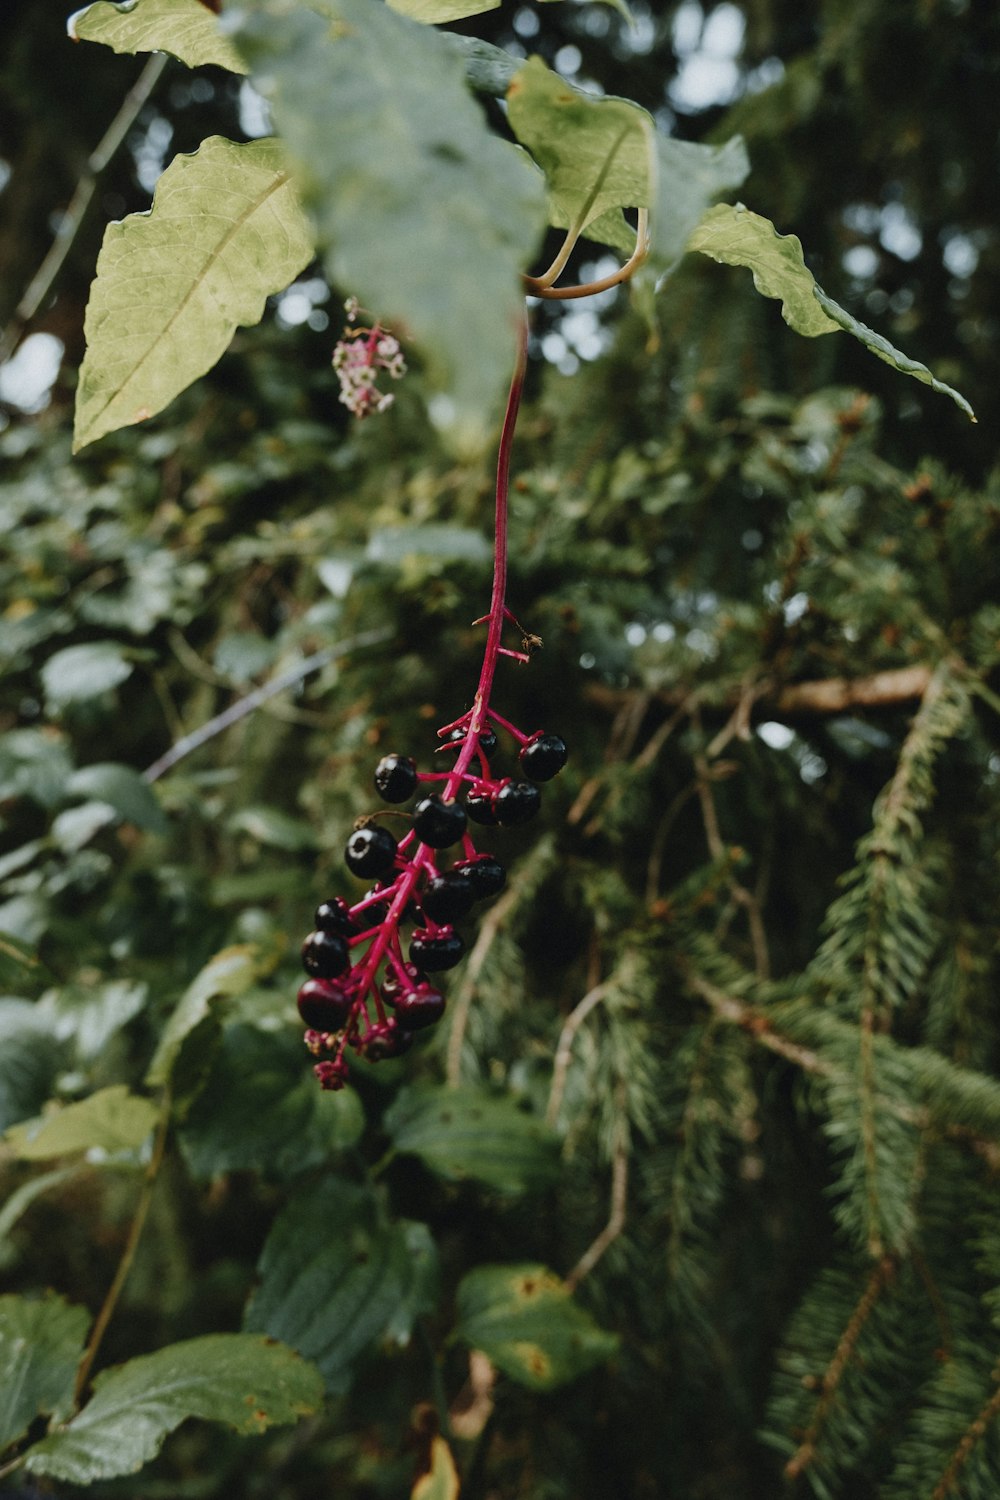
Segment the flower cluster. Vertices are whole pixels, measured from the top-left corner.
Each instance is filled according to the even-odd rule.
[[[345,304],[348,322],[334,350],[333,363],[340,385],[340,400],[358,418],[385,411],[393,402],[393,395],[379,390],[377,384],[380,375],[384,374],[396,381],[406,373],[406,365],[398,340],[377,322],[371,327],[356,325],[360,309],[356,298],[350,298]]]
[[[384,801],[398,806],[417,798],[409,831],[398,841],[376,814],[360,820],[347,842],[345,860],[353,875],[373,883],[365,895],[351,906],[339,897],[321,903],[315,915],[315,928],[302,945],[302,962],[309,977],[297,992],[308,1048],[318,1059],[314,1071],[323,1089],[340,1090],[348,1080],[347,1047],[373,1061],[400,1055],[412,1045],[415,1032],[435,1024],[445,1012],[446,998],[435,977],[459,963],[466,946],[455,925],[480,901],[497,895],[506,883],[505,867],[490,853],[476,851],[468,824],[505,827],[524,823],[536,815],[541,799],[538,783],[553,778],[566,763],[567,747],[558,735],[540,732],[528,735],[479,702],[475,708],[439,730],[439,753],[457,755],[450,771],[419,772],[413,758],[397,754],[385,755],[374,771],[375,789]],[[498,729],[517,745],[519,769],[525,779],[494,775],[490,763],[499,748]],[[458,856],[445,868],[444,851],[454,851]]]

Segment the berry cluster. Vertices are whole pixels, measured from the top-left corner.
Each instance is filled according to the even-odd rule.
[[[419,772],[413,758],[397,754],[385,755],[374,771],[375,790],[385,802],[398,806],[416,798],[410,829],[398,841],[376,814],[360,820],[347,842],[345,860],[352,874],[373,884],[353,906],[339,897],[322,903],[315,914],[315,928],[302,945],[302,962],[309,977],[297,993],[309,1050],[320,1059],[313,1070],[324,1089],[340,1090],[348,1079],[347,1046],[373,1061],[403,1054],[413,1043],[414,1033],[437,1022],[445,1012],[445,995],[434,977],[459,963],[466,946],[455,925],[480,901],[497,895],[506,883],[505,867],[490,853],[476,852],[468,823],[505,827],[525,823],[537,813],[541,798],[538,784],[554,777],[566,763],[567,747],[558,735],[541,732],[527,735],[481,704],[439,731],[440,753],[457,755],[451,771]],[[519,777],[496,776],[489,765],[498,750],[498,728],[518,746]],[[443,868],[444,851],[454,851],[459,855]],[[412,928],[404,951],[403,926]]]

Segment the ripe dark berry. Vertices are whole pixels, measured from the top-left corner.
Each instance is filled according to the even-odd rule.
[[[306,981],[298,991],[297,1002],[301,1019],[308,1028],[320,1032],[334,1032],[346,1024],[353,1002],[353,995],[341,981],[313,978]]]
[[[387,896],[385,900],[367,905],[357,916],[363,931],[381,925],[387,918],[393,896]],[[407,903],[399,919],[401,921],[416,921],[420,915],[415,902],[411,899]],[[386,886],[381,882],[375,882],[363,899],[379,894]]]
[[[414,829],[422,842],[436,849],[446,848],[459,840],[466,830],[466,815],[464,809],[455,802],[444,803],[435,793],[422,800],[415,809]]]
[[[451,923],[466,915],[471,909],[475,899],[473,883],[463,871],[452,869],[431,879],[421,896],[421,906],[424,914],[436,923]]]
[[[487,726],[479,737],[478,748],[488,757],[494,754],[498,747],[498,739],[494,730]],[[457,747],[466,741],[468,730],[460,727],[454,730],[448,735],[446,743]]]
[[[380,993],[385,1003],[395,1006],[401,994],[410,988],[414,989],[426,983],[426,975],[415,965],[411,963],[404,965],[406,980],[404,981],[394,969],[390,968],[386,974],[380,987]]]
[[[519,759],[524,772],[532,781],[541,782],[548,781],[560,772],[566,763],[568,753],[566,745],[559,735],[539,732],[523,746],[519,753]]]
[[[506,869],[492,854],[483,853],[470,860],[457,862],[453,867],[453,872],[460,872],[466,875],[471,882],[475,901],[482,900],[499,894],[506,884]]]
[[[396,1017],[407,1029],[416,1030],[431,1026],[441,1019],[446,1007],[445,996],[426,983],[411,990],[405,991],[400,995],[396,1005]]]
[[[465,807],[468,817],[476,823],[485,826],[494,826],[498,822],[494,806],[492,793],[484,789],[470,791],[465,802]]]
[[[364,878],[374,877],[384,873],[391,868],[395,860],[397,848],[396,840],[385,827],[369,824],[354,830],[347,842],[344,859],[352,873]]]
[[[461,960],[465,950],[464,940],[449,926],[443,926],[434,934],[425,929],[416,929],[409,945],[409,956],[411,961],[428,972],[444,971],[453,967]]]
[[[494,802],[497,821],[503,826],[513,826],[527,822],[536,815],[540,807],[541,795],[538,787],[529,782],[506,782],[495,795]]]
[[[394,754],[383,757],[379,762],[374,773],[374,782],[377,793],[384,800],[390,803],[401,803],[407,801],[416,791],[418,784],[418,776],[415,762],[412,758]]]
[[[354,935],[358,929],[351,916],[347,903],[340,897],[323,902],[317,907],[314,918],[314,926],[321,931],[340,934],[342,936]]]
[[[349,964],[349,951],[346,939],[337,933],[319,930],[309,934],[303,943],[301,951],[303,968],[312,976],[327,979],[332,979],[342,974]]]
[[[413,1045],[413,1036],[398,1023],[394,1017],[389,1017],[386,1021],[373,1028],[364,1042],[364,1055],[373,1062],[400,1056]]]

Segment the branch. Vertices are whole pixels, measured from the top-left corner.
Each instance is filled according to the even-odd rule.
[[[565,1279],[566,1288],[572,1293],[594,1267],[614,1241],[624,1230],[626,1219],[629,1157],[624,1081],[619,1080],[615,1099],[617,1116],[613,1162],[609,1218],[604,1228],[592,1243]]]

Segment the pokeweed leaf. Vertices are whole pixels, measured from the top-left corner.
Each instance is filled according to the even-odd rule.
[[[134,668],[120,647],[112,642],[106,641],[71,646],[55,652],[44,664],[41,674],[48,709],[56,713],[69,704],[87,701],[113,689],[128,679]]]
[[[541,1120],[519,1109],[513,1101],[468,1089],[414,1087],[402,1090],[384,1120],[397,1151],[418,1155],[435,1174],[452,1181],[473,1179],[502,1192],[513,1193],[540,1189],[552,1183],[559,1173],[559,1141]]]
[[[91,1317],[86,1308],[72,1305],[51,1293],[37,1300],[12,1295],[0,1296],[0,1451],[23,1436],[38,1415],[65,1415],[71,1407],[77,1369]]]
[[[532,1390],[546,1391],[566,1383],[614,1354],[618,1341],[616,1336],[600,1328],[587,1313],[574,1302],[566,1285],[552,1272],[542,1265],[481,1266],[464,1277],[458,1289],[456,1337],[485,1353],[506,1375]]]
[[[66,790],[69,796],[82,796],[109,804],[120,818],[146,830],[161,834],[168,832],[169,825],[154,791],[135,769],[123,764],[109,762],[89,765],[74,772],[67,781]]]
[[[467,0],[387,0],[392,10],[413,20],[424,23],[446,23],[499,8],[500,0]]]
[[[210,1335],[171,1345],[98,1375],[93,1397],[75,1418],[32,1448],[25,1463],[29,1470],[79,1485],[136,1472],[158,1452],[166,1436],[190,1416],[221,1423],[243,1434],[259,1433],[274,1425],[289,1424],[315,1411],[322,1401],[322,1382],[317,1370],[288,1348],[267,1339],[243,1333]]]
[[[417,1479],[411,1492],[411,1500],[458,1500],[460,1489],[458,1472],[450,1449],[446,1441],[436,1434],[431,1441],[429,1469]]]
[[[414,1221],[382,1222],[371,1194],[348,1182],[329,1177],[290,1201],[271,1229],[258,1265],[260,1284],[247,1309],[246,1326],[285,1341],[318,1366],[332,1395],[348,1390],[356,1362],[376,1341],[407,1344],[415,1318],[435,1306],[437,1254],[426,1225]]]
[[[313,257],[313,243],[281,146],[271,138],[240,145],[213,136],[194,154],[177,156],[159,180],[150,211],[107,226],[85,319],[87,346],[77,393],[74,452],[117,428],[150,418],[219,360],[237,328],[258,322],[268,296],[285,288]]]
[[[49,1026],[35,1004],[15,998],[0,999],[0,1131],[35,1114],[49,1096],[53,1080],[61,1062],[59,1046],[53,1040]]]
[[[739,187],[750,169],[742,139],[736,137],[716,148],[664,137],[646,111],[627,100],[610,97],[595,98],[572,87],[537,58],[531,58],[513,78],[508,89],[508,119],[515,134],[544,170],[549,188],[551,222],[557,227],[582,232],[627,254],[635,247],[635,233],[622,218],[622,208],[649,208],[649,267],[655,276],[667,271],[683,252],[690,234],[718,193]]]
[[[138,1149],[156,1125],[157,1109],[151,1101],[132,1094],[125,1085],[113,1085],[96,1092],[87,1098],[59,1109],[36,1120],[24,1122],[7,1131],[4,1140],[19,1159],[40,1161],[93,1149],[111,1153]]]
[[[514,359],[523,303],[520,272],[530,260],[545,224],[544,185],[524,154],[494,134],[465,86],[463,62],[445,36],[394,12],[379,0],[315,0],[308,6],[289,0],[246,0],[230,10],[234,39],[252,66],[254,83],[270,104],[277,126],[299,166],[304,195],[313,215],[331,281],[355,295],[366,309],[420,347],[431,383],[440,393],[430,411],[463,450],[477,448],[490,432]]]
[[[245,73],[247,68],[230,42],[220,31],[217,17],[199,0],[125,0],[121,5],[108,0],[97,0],[69,17],[68,33],[73,39],[104,43],[121,55],[154,51],[165,52],[191,67],[212,63],[235,73]]]
[[[898,370],[951,397],[964,412],[975,420],[971,406],[960,393],[937,379],[928,368],[894,348],[886,339],[860,322],[820,289],[806,266],[800,241],[796,236],[779,234],[770,220],[739,205],[717,205],[708,212],[689,239],[688,248],[700,252],[721,263],[750,267],[756,289],[765,296],[782,301],[782,317],[796,331],[810,338],[843,329],[854,336],[875,355]]]
[[[221,951],[200,971],[181,998],[167,1023],[148,1071],[146,1081],[150,1086],[159,1086],[167,1082],[185,1039],[193,1030],[208,1018],[212,1003],[220,998],[244,993],[262,974],[262,960],[259,950],[252,945],[237,945]]]

